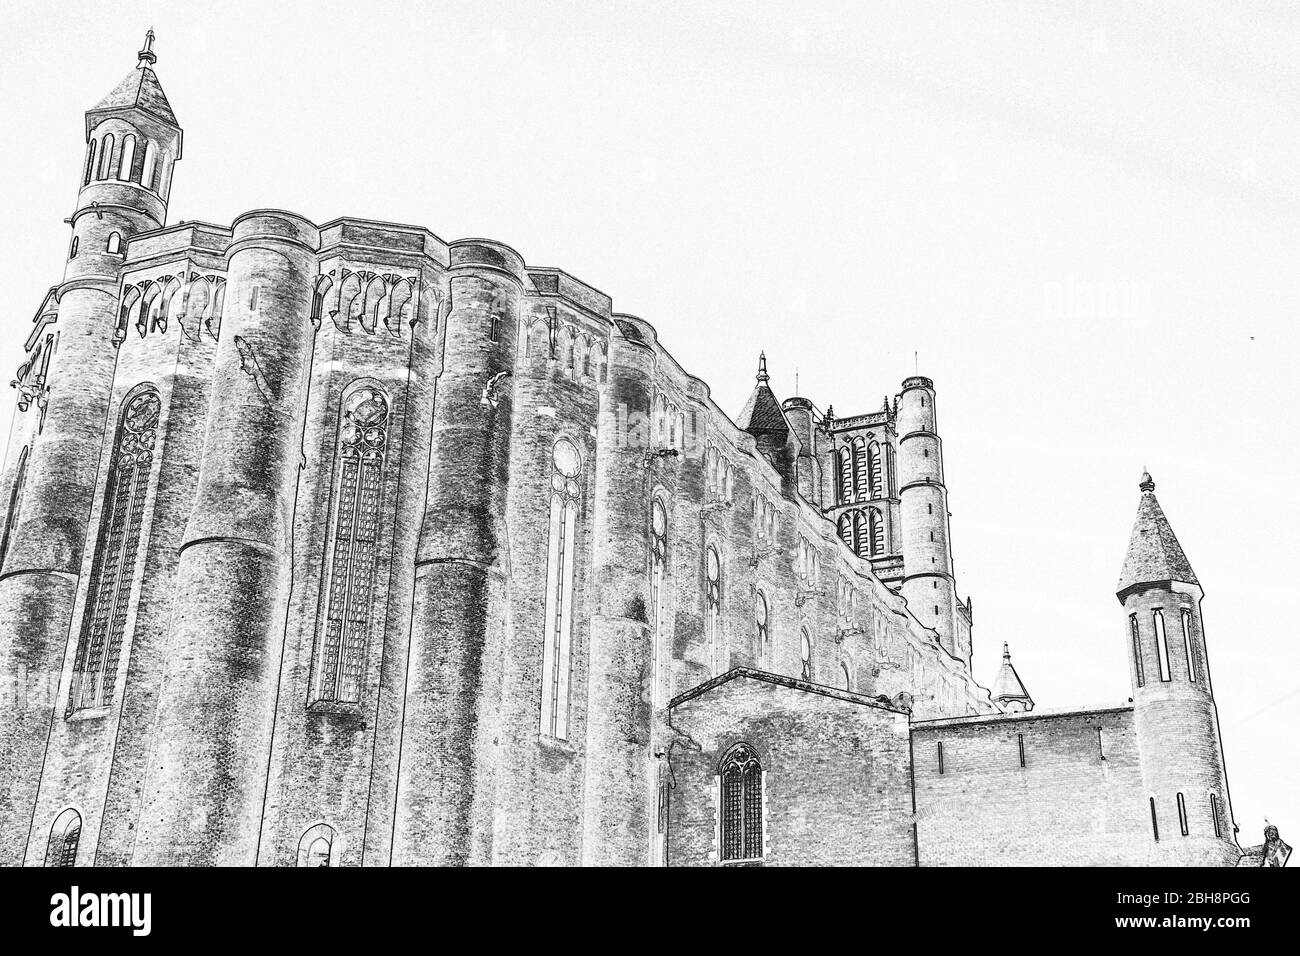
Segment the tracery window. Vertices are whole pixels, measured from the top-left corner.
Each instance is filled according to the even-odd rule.
[[[373,385],[360,385],[343,395],[337,458],[338,485],[335,490],[335,511],[328,555],[329,565],[324,630],[320,645],[313,703],[359,704],[375,593],[375,580],[380,558],[378,544],[390,407],[386,393]]]
[[[715,547],[711,545],[706,550],[706,593],[705,622],[711,674],[715,676],[719,674],[722,662],[720,630],[721,596],[721,568],[718,553]]]
[[[80,815],[76,810],[69,808],[62,811],[56,818],[51,828],[44,865],[48,867],[74,867],[80,838],[82,821]]]
[[[73,667],[71,687],[65,716],[81,709],[109,706],[112,702],[120,653],[139,546],[141,527],[161,405],[157,390],[148,385],[132,394],[124,403],[109,470],[87,600]]]
[[[873,499],[883,497],[884,493],[883,466],[883,460],[879,444],[873,440],[868,447],[867,454],[867,466],[869,479],[870,495]]]
[[[582,460],[576,445],[562,437],[552,448],[551,486],[542,685],[541,732],[557,739],[568,739],[574,573],[576,549],[576,526],[580,495],[579,479],[582,471]]]
[[[839,503],[849,503],[852,499],[852,473],[851,452],[847,445],[837,453],[836,460],[838,484]]]
[[[652,502],[651,515],[651,591],[652,625],[652,702],[656,707],[661,704],[663,679],[662,668],[663,647],[665,640],[664,630],[667,619],[666,596],[667,552],[668,548],[666,511],[662,500],[657,498]]]
[[[885,553],[884,526],[882,515],[879,509],[872,507],[869,511],[869,546],[871,556],[880,556]]]
[[[762,859],[763,855],[763,772],[756,753],[747,744],[738,744],[727,753],[720,770],[721,792],[721,860],[726,861]]]
[[[869,497],[870,489],[870,481],[867,463],[867,455],[865,441],[861,438],[857,438],[852,441],[853,457],[853,487],[856,500],[865,500]]]

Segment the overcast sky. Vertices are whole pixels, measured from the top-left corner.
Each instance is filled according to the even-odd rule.
[[[0,360],[12,370],[46,288],[60,280],[85,146],[82,114],[134,66],[145,28],[156,28],[157,72],[186,133],[169,218],[225,223],[251,207],[281,206],[320,222],[344,215],[419,224],[448,240],[483,235],[511,244],[534,266],[558,266],[613,296],[616,310],[641,315],[734,418],[752,385],[758,351],[765,348],[777,395],[802,394],[842,415],[873,410],[916,368],[936,381],[959,591],[975,599],[975,675],[991,684],[1005,639],[1033,697],[1042,708],[1122,704],[1129,695],[1123,611],[1113,596],[1145,467],[1207,594],[1203,607],[1234,808],[1243,845],[1259,842],[1266,813],[1293,842],[1300,831],[1300,658],[1294,621],[1300,530],[1295,502],[1300,223],[1300,11],[1291,3],[740,3],[234,3],[176,5],[8,0],[0,8],[0,130],[9,227],[0,234],[0,283],[6,292]]]

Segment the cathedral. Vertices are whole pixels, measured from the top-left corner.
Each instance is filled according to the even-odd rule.
[[[1038,710],[1002,641],[1002,668],[991,691],[972,678],[974,609],[955,579],[935,383],[913,374],[872,411],[843,415],[806,397],[777,398],[760,355],[753,392],[734,421],[667,349],[647,320],[615,311],[610,297],[558,268],[535,266],[495,239],[444,240],[422,227],[344,217],[320,225],[285,210],[255,209],[226,224],[166,221],[183,131],[156,74],[151,32],[133,70],[85,115],[85,153],[62,278],[39,305],[27,337],[0,486],[0,666],[9,717],[0,725],[0,864],[37,866],[206,865],[1235,865],[1239,858],[1200,612],[1201,587],[1145,475],[1119,584],[1115,636],[1128,651],[1132,698],[1106,710]]]

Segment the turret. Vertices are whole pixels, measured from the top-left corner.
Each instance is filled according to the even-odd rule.
[[[957,606],[950,545],[947,498],[942,461],[942,444],[936,430],[934,382],[922,375],[905,378],[898,404],[896,428],[899,435],[898,465],[904,573],[902,592],[912,613],[921,623],[936,630],[945,649],[970,665],[971,652],[968,630],[958,627]]]
[[[1116,593],[1125,610],[1125,643],[1130,665],[1135,725],[1143,775],[1145,812],[1149,817],[1150,863],[1173,865],[1232,865],[1241,855],[1236,842],[1201,613],[1202,588],[1154,494],[1155,483],[1145,472],[1139,486],[1142,495]]]
[[[19,701],[0,734],[0,864],[17,863],[25,845],[44,749],[57,699],[67,701],[70,690],[61,675],[101,452],[116,362],[118,289],[129,239],[164,224],[173,163],[180,157],[181,130],[154,72],[153,32],[148,33],[136,68],[84,116],[87,153],[79,178],[77,207],[72,216],[64,279],[52,292],[56,345],[43,383],[46,389],[30,407],[45,418],[27,454],[20,521],[12,528],[0,573],[0,676],[10,700]]]
[[[1005,713],[1029,712],[1033,709],[1034,703],[1012,663],[1008,645],[1005,641],[1001,668],[993,684],[991,697],[995,704]]]
[[[772,464],[782,476],[783,489],[789,492],[796,481],[796,460],[799,454],[800,441],[793,433],[780,405],[770,387],[765,354],[760,353],[756,385],[737,419],[738,427],[754,436],[758,452]]]

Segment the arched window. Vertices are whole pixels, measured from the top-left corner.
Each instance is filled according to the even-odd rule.
[[[757,591],[755,601],[756,645],[756,660],[760,662],[765,661],[768,648],[768,607],[767,600],[762,591]]]
[[[110,234],[107,242],[106,251],[111,254],[120,254],[121,250],[121,234],[115,231]]]
[[[655,498],[651,508],[651,551],[650,555],[651,573],[652,645],[652,702],[657,708],[662,702],[662,686],[664,681],[662,656],[665,639],[665,628],[668,617],[666,605],[668,553],[667,518],[665,507],[661,499]]]
[[[69,260],[77,258],[79,247],[79,236],[74,236],[71,241],[69,255]]]
[[[840,449],[836,456],[837,476],[837,484],[840,503],[849,503],[852,499],[852,474],[851,451],[847,446]]]
[[[867,455],[870,497],[874,499],[884,497],[883,461],[880,446],[877,442],[872,441],[867,448]]]
[[[719,675],[723,659],[720,634],[721,592],[721,567],[718,553],[715,547],[711,545],[706,549],[706,592],[705,623],[711,675]]]
[[[83,185],[89,184],[94,174],[97,149],[98,142],[93,139],[89,142],[88,153],[83,181]]]
[[[727,753],[720,768],[721,800],[721,857],[723,861],[754,860],[763,858],[763,772],[756,753],[746,744],[738,744]]]
[[[1168,650],[1163,614],[1160,610],[1153,610],[1153,623],[1156,636],[1158,663],[1161,682],[1167,682],[1171,680]]]
[[[134,162],[136,140],[134,136],[128,134],[123,139],[121,156],[118,169],[117,178],[122,181],[131,180],[131,173]]]
[[[157,149],[155,143],[151,140],[147,139],[140,183],[146,188],[151,190],[155,188],[154,178],[157,161]]]
[[[869,495],[870,489],[865,440],[861,438],[857,438],[852,441],[853,457],[853,487],[856,500],[865,500]]]
[[[82,823],[81,816],[76,810],[69,808],[62,811],[56,818],[51,828],[44,865],[48,867],[70,867],[75,865]]]
[[[297,857],[297,867],[329,867],[336,864],[335,850],[336,842],[336,832],[332,826],[321,823],[308,828],[301,837]]]
[[[851,550],[854,546],[852,524],[852,518],[850,513],[846,512],[839,517],[837,524],[837,530],[840,538]]]
[[[142,523],[161,405],[157,390],[151,384],[132,393],[124,403],[109,469],[89,590],[73,667],[71,690],[65,716],[76,710],[107,706],[112,703],[121,648],[136,567]]]
[[[378,547],[390,406],[385,392],[369,384],[352,387],[342,397],[336,463],[337,484],[333,491],[335,509],[327,552],[325,619],[317,656],[313,703],[359,704],[375,593],[375,579],[380,559]]]
[[[3,533],[0,537],[0,571],[6,556],[12,535],[17,526],[19,521],[25,484],[29,447],[24,447],[21,451],[13,485]]]
[[[813,679],[813,673],[812,650],[810,637],[806,628],[801,630],[801,643],[800,647],[801,661],[801,675],[802,679],[810,681]]]
[[[542,686],[541,733],[559,739],[568,739],[572,616],[574,569],[576,562],[576,525],[580,494],[579,478],[582,472],[582,460],[576,445],[562,437],[554,445],[552,451],[551,485]]]
[[[104,136],[102,141],[100,163],[97,178],[101,180],[109,178],[111,163],[113,157],[114,143],[114,138],[111,133]]]
[[[870,554],[875,557],[885,554],[884,524],[881,512],[876,508],[870,508],[869,515]]]
[[[856,511],[853,516],[854,534],[854,550],[857,555],[864,558],[870,556],[870,537],[867,516],[861,511]]]
[[[1191,612],[1184,608],[1180,614],[1189,682],[1197,681],[1197,673],[1191,633]],[[0,547],[0,560],[2,560],[3,551]]]
[[[1130,626],[1137,687],[1142,688],[1145,683],[1141,641],[1140,637],[1138,619],[1136,614],[1130,614]]]

